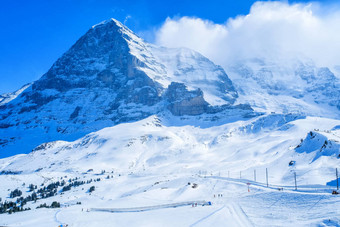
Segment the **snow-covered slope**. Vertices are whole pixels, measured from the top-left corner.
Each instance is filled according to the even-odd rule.
[[[309,132],[305,139],[300,142],[302,143],[297,146],[296,151],[300,153],[306,152],[307,153],[314,153],[315,155],[313,161],[321,157],[322,156],[331,156],[336,158],[340,158],[340,144],[339,142],[340,138],[339,133],[340,133],[339,129],[334,131],[314,132]]]
[[[85,172],[89,169],[100,171],[100,169],[114,169],[121,172],[132,172],[137,173],[146,171],[152,174],[159,172],[170,174],[183,172],[194,173],[200,171],[224,172],[228,170],[235,174],[242,170],[243,175],[251,178],[253,169],[259,169],[270,168],[272,173],[271,182],[278,184],[286,184],[290,179],[292,167],[288,166],[290,161],[295,160],[294,170],[304,175],[303,181],[315,184],[325,184],[333,178],[332,171],[340,163],[339,154],[339,145],[334,138],[340,139],[339,130],[330,130],[340,124],[340,121],[320,118],[302,118],[297,115],[270,114],[265,116],[261,116],[248,120],[241,120],[225,124],[204,128],[189,125],[185,126],[172,126],[162,117],[152,116],[139,122],[122,124],[95,132],[73,142],[56,141],[40,145],[29,154],[1,160],[0,170],[6,172],[14,172],[31,173],[37,171],[48,171]],[[315,173],[319,173],[319,177],[315,177]],[[175,125],[177,119],[172,119]],[[314,138],[309,138],[311,133]],[[303,139],[307,133],[307,138]],[[325,145],[325,141],[330,141]],[[181,121],[178,117],[177,121]]]
[[[234,109],[238,108],[252,112],[248,105],[232,106],[237,99],[238,95],[232,83],[222,68],[217,66],[205,57],[194,51],[186,49],[168,49],[154,46],[146,43],[118,21],[111,19],[94,26],[83,36],[60,58],[53,65],[50,70],[38,80],[23,89],[15,95],[1,101],[0,116],[0,157],[5,157],[19,153],[28,153],[36,146],[42,143],[57,140],[73,140],[99,129],[121,123],[139,120],[160,112],[169,111],[174,115],[199,115],[205,113],[214,114],[230,108]]]
[[[301,118],[297,115],[270,114],[246,120],[240,120],[205,128],[193,126],[170,126],[182,122],[181,117],[164,118],[155,116],[136,122],[121,124],[95,132],[73,142],[57,141],[40,145],[32,153],[0,159],[0,197],[10,201],[16,201],[8,197],[11,190],[17,189],[23,191],[24,198],[49,187],[57,182],[64,181],[63,186],[57,187],[52,196],[46,196],[40,193],[37,201],[29,201],[25,206],[33,210],[12,214],[0,214],[0,225],[38,226],[68,224],[75,226],[118,226],[122,224],[132,226],[171,226],[175,223],[180,226],[225,226],[226,221],[232,226],[336,226],[340,224],[338,209],[333,209],[340,201],[338,197],[330,193],[336,189],[335,178],[335,168],[339,166],[340,160],[337,156],[325,154],[315,158],[320,152],[318,143],[310,140],[331,141],[340,136],[339,127],[340,121],[314,117]],[[60,202],[62,207],[54,209],[37,208],[45,203],[49,205],[54,201]],[[32,193],[28,189],[28,184],[39,186]],[[198,116],[191,116],[187,121],[197,121]],[[297,177],[297,190],[294,185],[294,172]],[[94,187],[96,191],[89,193],[89,187]],[[69,191],[63,188],[69,185],[73,185]],[[268,187],[266,180],[266,171],[268,175]],[[212,205],[204,206],[209,201]],[[78,186],[71,183],[78,182]]]
[[[0,106],[1,106],[11,101],[17,97],[19,95],[27,88],[32,84],[27,84],[23,86],[23,87],[16,91],[12,93],[7,93],[0,95]]]

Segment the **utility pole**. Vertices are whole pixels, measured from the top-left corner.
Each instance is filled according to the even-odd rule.
[[[339,184],[338,171],[336,167],[336,176],[337,186],[337,190],[339,190]]]
[[[256,170],[254,170],[254,180],[256,183]]]
[[[296,176],[296,172],[294,172],[295,184],[295,190],[297,190],[297,185]]]
[[[269,187],[268,180],[268,171],[266,167],[266,177],[267,187]]]

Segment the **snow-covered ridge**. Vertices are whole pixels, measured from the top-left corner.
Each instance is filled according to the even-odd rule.
[[[27,84],[22,87],[18,90],[14,92],[10,93],[7,93],[0,95],[0,106],[4,105],[9,102],[16,98],[17,97],[30,86],[32,85],[32,83],[28,83],[30,84]]]
[[[93,29],[101,25],[105,25],[105,24],[113,22],[119,26],[123,28],[124,26],[117,20],[113,18],[112,18],[105,20],[97,24],[92,26]]]
[[[310,131],[307,135],[305,139],[301,140],[301,143],[295,148],[296,152],[301,153],[305,153],[303,152],[310,153],[315,153],[315,156],[313,160],[314,161],[321,157],[322,156],[329,156],[340,159],[340,138],[339,134],[339,130],[335,131],[331,131],[329,130],[321,132],[318,130],[314,131]]]

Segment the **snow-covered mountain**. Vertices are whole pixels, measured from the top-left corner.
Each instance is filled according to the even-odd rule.
[[[240,97],[238,101],[244,103],[249,103],[255,110],[263,112],[290,113],[295,113],[303,115],[328,117],[340,119],[340,78],[334,74],[330,68],[326,67],[318,67],[312,60],[301,57],[290,59],[249,59],[235,64],[231,64],[227,69],[228,74],[235,85]]]
[[[309,61],[296,61],[285,64],[259,60],[246,61],[228,68],[231,81],[224,70],[197,52],[187,49],[171,49],[148,44],[116,20],[110,19],[94,26],[82,37],[38,80],[13,93],[0,96],[0,158],[0,178],[0,226],[52,226],[68,224],[74,226],[174,226],[227,226],[277,226],[340,226],[338,203],[340,198],[331,194],[336,188],[335,170],[340,163],[339,78],[327,68],[319,68]],[[5,213],[20,212],[11,215]]]
[[[232,109],[241,109],[244,115],[249,115],[253,110],[247,105],[233,106],[238,96],[232,83],[222,68],[198,53],[188,49],[170,49],[159,47],[146,43],[118,21],[111,19],[94,26],[83,36],[60,58],[53,65],[48,72],[38,80],[20,90],[16,94],[1,100],[0,113],[0,158],[20,153],[28,153],[35,147],[42,143],[55,140],[73,140],[92,132],[106,127],[125,122],[136,121],[161,112],[168,111],[177,116],[190,115],[199,115],[205,113],[213,114]]]

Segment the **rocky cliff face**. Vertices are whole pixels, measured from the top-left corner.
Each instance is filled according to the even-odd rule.
[[[205,57],[191,50],[185,49],[170,49],[158,47],[146,43],[118,21],[111,19],[93,27],[82,37],[60,58],[53,65],[48,72],[38,80],[18,92],[16,96],[0,105],[0,157],[21,153],[28,153],[36,146],[42,143],[54,140],[73,140],[93,131],[120,123],[139,120],[160,112],[169,111],[176,116],[205,114],[210,107],[216,107],[219,112],[232,106],[238,95],[232,83],[222,68],[215,65]]]
[[[168,108],[171,112],[173,114],[177,116],[188,115],[198,115],[206,112],[209,104],[204,100],[203,96],[203,92],[199,89],[191,91],[188,91],[186,86],[184,84],[180,83],[173,82],[168,88],[166,94],[167,99],[169,103]]]

